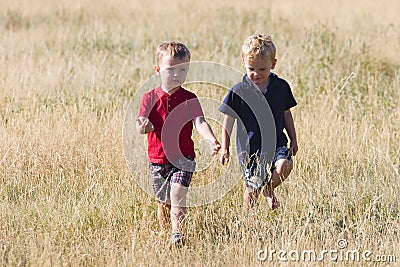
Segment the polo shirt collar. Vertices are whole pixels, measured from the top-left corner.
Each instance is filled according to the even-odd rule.
[[[182,88],[181,86],[174,92],[171,94],[170,94],[166,92],[162,89],[161,84],[160,86],[156,88],[156,93],[158,97],[164,97],[162,96],[168,95],[168,96],[179,92]]]

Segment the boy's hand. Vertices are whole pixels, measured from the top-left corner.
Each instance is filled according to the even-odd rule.
[[[154,131],[154,125],[150,122],[148,118],[144,117],[139,117],[136,121],[136,127],[140,134],[146,134],[150,132]]]
[[[223,166],[224,164],[229,162],[229,158],[230,158],[229,152],[228,150],[224,150],[221,154],[220,158],[220,162]]]
[[[290,149],[289,149],[291,153],[292,156],[295,156],[297,154],[298,148],[297,141],[291,141],[290,145]]]
[[[213,140],[211,140],[210,144],[212,152],[212,155],[216,155],[220,149],[221,147],[221,146],[217,140],[215,139]]]

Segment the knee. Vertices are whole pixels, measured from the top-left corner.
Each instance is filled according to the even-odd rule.
[[[292,170],[293,166],[292,161],[290,161],[286,159],[281,159],[283,160],[279,160],[276,164],[276,171],[280,176],[284,176],[285,177],[289,175]]]
[[[181,185],[175,185],[175,184],[171,186],[170,196],[172,204],[179,205],[179,203],[183,203],[185,202],[186,194],[188,189],[185,187]]]

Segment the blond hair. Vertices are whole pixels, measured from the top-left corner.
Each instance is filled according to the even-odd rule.
[[[244,42],[242,46],[242,58],[253,58],[259,56],[273,60],[275,59],[276,53],[276,48],[270,36],[269,35],[261,34],[256,34],[247,38]]]
[[[183,44],[177,41],[166,41],[159,45],[156,51],[156,60],[158,65],[160,59],[165,56],[169,55],[172,57],[177,57],[181,59],[189,58],[187,59],[190,60],[191,55],[189,49]]]

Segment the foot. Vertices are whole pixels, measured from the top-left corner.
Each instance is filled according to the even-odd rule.
[[[279,208],[280,204],[275,195],[273,190],[266,187],[263,192],[263,196],[264,195],[271,210],[275,210],[275,209]]]
[[[173,232],[170,237],[171,243],[175,245],[181,245],[183,243],[183,239],[182,235],[178,232]]]

